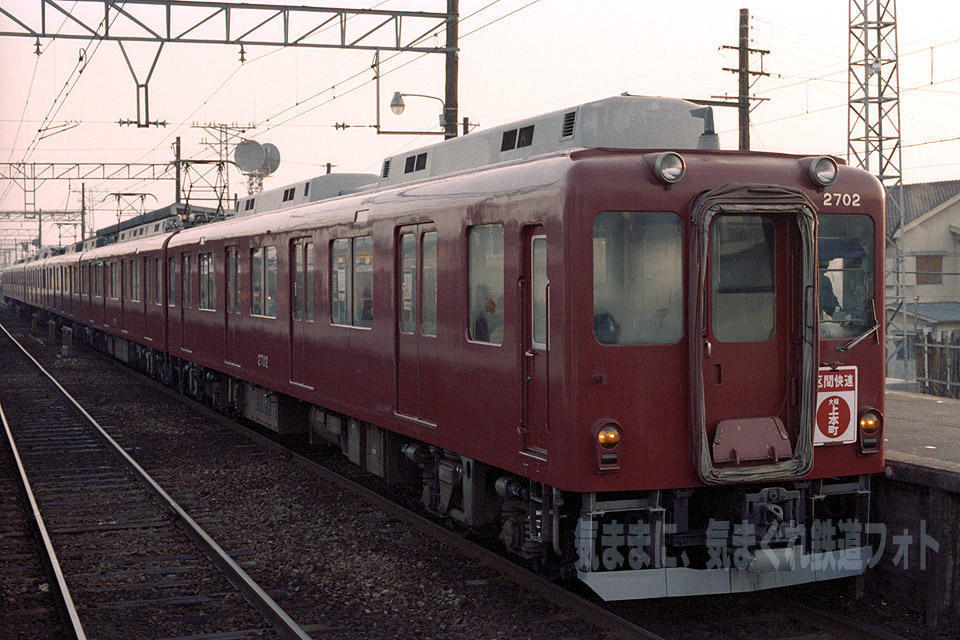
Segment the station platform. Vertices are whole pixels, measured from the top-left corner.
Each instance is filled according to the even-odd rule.
[[[887,390],[886,397],[885,453],[888,465],[887,477],[892,476],[899,480],[932,486],[948,491],[960,492],[960,400],[896,390]]]

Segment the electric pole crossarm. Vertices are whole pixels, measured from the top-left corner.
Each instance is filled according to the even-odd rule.
[[[398,51],[429,53],[451,53],[451,46],[426,46],[418,44],[429,34],[443,30],[451,17],[449,13],[239,3],[235,2],[203,2],[191,0],[127,0],[121,4],[113,0],[75,0],[81,11],[64,9],[62,0],[40,0],[39,12],[31,13],[30,7],[0,8],[0,12],[12,22],[0,35],[36,38],[98,40],[137,42],[246,45]],[[67,25],[58,32],[47,26],[48,10],[69,18]],[[83,6],[102,5],[104,12],[83,12]],[[340,27],[323,36],[324,27],[335,21]],[[153,13],[154,7],[165,7],[162,17]],[[198,9],[210,12],[198,17]],[[415,35],[404,34],[404,26]],[[109,27],[121,15],[123,20]]]

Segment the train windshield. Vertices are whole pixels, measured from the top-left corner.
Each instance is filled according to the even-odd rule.
[[[856,336],[869,329],[876,323],[873,305],[874,266],[873,262],[874,228],[872,219],[865,215],[822,215],[820,219],[818,245],[818,272],[820,295],[820,338],[846,338]]]
[[[597,215],[593,230],[594,336],[602,344],[632,345],[651,344],[671,344],[680,340],[683,333],[682,246],[680,220],[675,214],[664,212],[608,212]]]

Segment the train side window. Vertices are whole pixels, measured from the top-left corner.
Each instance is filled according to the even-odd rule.
[[[594,337],[601,344],[624,345],[674,344],[681,339],[683,330],[682,243],[680,219],[675,214],[667,212],[627,212],[607,211],[596,216],[593,227],[593,281]]]
[[[353,284],[354,318],[353,326],[372,328],[374,310],[372,289],[373,285],[373,240],[371,236],[353,238]]]
[[[154,302],[158,305],[162,305],[162,296],[163,282],[161,264],[160,258],[154,258],[155,281]]]
[[[423,234],[421,242],[422,263],[422,317],[421,322],[423,335],[437,336],[437,233],[433,231]]]
[[[191,256],[182,253],[181,289],[182,293],[182,306],[188,309],[192,304],[192,271]]]
[[[315,268],[314,245],[311,241],[303,244],[305,257],[306,266],[304,295],[305,299],[305,320],[309,321],[313,321],[315,317],[314,290],[314,278]],[[309,182],[305,185],[309,188]]]
[[[276,304],[277,251],[275,246],[267,246],[251,249],[251,314],[274,318],[277,316]]]
[[[114,299],[119,299],[121,291],[120,286],[121,282],[120,277],[119,261],[115,260],[110,262],[110,297]]]
[[[405,233],[400,236],[401,282],[400,300],[401,316],[400,331],[406,334],[415,334],[416,326],[417,292],[416,245],[415,235],[411,233]]]
[[[469,295],[469,336],[472,340],[498,345],[502,344],[503,338],[504,255],[504,238],[502,224],[488,224],[469,228],[468,243],[469,265],[468,269]]]
[[[141,283],[140,264],[139,259],[134,258],[129,261],[129,272],[128,277],[130,294],[129,299],[132,301],[140,301],[141,297]]]
[[[168,260],[167,270],[168,268],[168,306],[176,306],[177,302],[177,280],[175,274],[176,259],[171,256]]]
[[[775,228],[772,220],[756,215],[721,215],[715,219],[712,237],[713,250],[712,267],[713,319],[713,334],[721,342],[756,342],[769,340],[774,334],[776,314],[776,265]]]
[[[332,242],[331,257],[331,320],[333,324],[347,325],[351,324],[352,292],[350,263],[351,239],[337,239]]]
[[[199,273],[199,308],[206,310],[216,310],[215,254],[210,252],[200,254],[198,267]]]
[[[236,246],[226,247],[225,288],[227,311],[231,313],[239,313],[238,280],[238,251]]]

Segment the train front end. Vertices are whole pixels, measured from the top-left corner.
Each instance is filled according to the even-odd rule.
[[[879,555],[876,532],[869,521],[870,475],[883,469],[883,189],[874,177],[829,158],[715,151],[643,152],[592,150],[573,154],[569,271],[573,295],[571,339],[579,348],[568,373],[578,388],[574,398],[582,477],[575,479],[581,499],[574,533],[577,577],[606,600],[748,591],[861,574]]]

